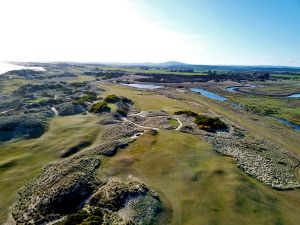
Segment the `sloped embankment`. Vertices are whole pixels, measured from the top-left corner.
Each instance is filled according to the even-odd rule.
[[[257,137],[250,136],[246,131],[227,120],[222,119],[229,127],[228,131],[207,132],[200,129],[194,122],[194,117],[183,115],[178,116],[184,125],[180,130],[183,132],[190,133],[198,135],[206,141],[211,144],[214,150],[222,154],[235,157],[237,166],[251,176],[271,187],[275,189],[284,190],[299,188],[300,184],[299,180],[295,174],[295,169],[300,165],[300,161],[292,156],[287,151],[264,139]]]
[[[90,224],[95,221],[99,224],[162,224],[164,219],[162,219],[165,209],[158,195],[145,184],[136,178],[130,177],[122,181],[112,178],[96,178],[96,169],[101,165],[101,155],[110,156],[117,154],[118,150],[125,147],[133,141],[131,137],[135,134],[140,133],[140,129],[131,124],[125,123],[118,123],[111,125],[107,125],[105,134],[101,138],[100,142],[96,145],[78,152],[73,155],[55,162],[51,163],[45,167],[37,177],[19,191],[19,199],[12,207],[8,224],[45,224],[49,223],[56,224],[79,224],[83,222]]]

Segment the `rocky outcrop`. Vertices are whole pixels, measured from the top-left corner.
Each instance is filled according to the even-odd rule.
[[[0,141],[6,141],[11,139],[20,137],[31,138],[36,138],[42,135],[46,129],[46,122],[47,124],[46,117],[42,114],[37,113],[33,113],[31,114],[25,114],[8,116],[0,117]]]

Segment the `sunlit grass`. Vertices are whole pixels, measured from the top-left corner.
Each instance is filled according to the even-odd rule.
[[[17,191],[38,173],[43,166],[52,161],[58,159],[65,150],[78,144],[82,141],[90,140],[91,141],[95,140],[101,129],[97,122],[99,118],[90,114],[88,115],[82,115],[63,117],[55,117],[50,123],[48,131],[43,135],[40,138],[27,140],[16,140],[0,144],[0,223],[2,223],[6,217],[8,208],[12,203],[16,197]]]
[[[145,134],[127,148],[112,158],[107,158],[98,171],[98,176],[117,176],[121,178],[131,175],[139,177],[158,192],[166,205],[172,208],[173,212],[172,224],[232,224],[296,224],[299,219],[299,203],[296,199],[300,197],[300,191],[282,192],[276,191],[251,178],[236,167],[232,158],[221,156],[216,153],[205,143],[198,137],[173,131],[167,131],[161,130],[157,136],[153,136],[149,134]]]

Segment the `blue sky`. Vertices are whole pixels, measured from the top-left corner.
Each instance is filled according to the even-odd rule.
[[[173,60],[196,64],[275,65],[281,65],[300,66],[300,0],[164,0],[23,0],[0,0],[0,28],[1,32],[0,45],[0,61],[8,60],[23,61],[83,61],[106,62],[159,62]]]
[[[150,1],[144,0],[142,2],[157,13],[157,21],[165,21],[164,25],[183,33],[197,35],[205,37],[209,42],[207,49],[207,57],[212,58],[217,58],[215,63],[236,64],[263,64],[300,65],[300,0],[192,0],[180,1],[164,0],[165,1],[154,0]]]

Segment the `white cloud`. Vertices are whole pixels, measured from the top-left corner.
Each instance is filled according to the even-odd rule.
[[[150,61],[157,62],[169,60],[180,60],[192,63],[196,63],[203,59],[205,49],[209,44],[207,38],[190,35],[184,35],[161,26],[157,23],[146,19],[131,0],[25,0],[0,0],[0,27],[1,31],[0,42],[0,60],[33,61],[109,61],[136,62]]]

